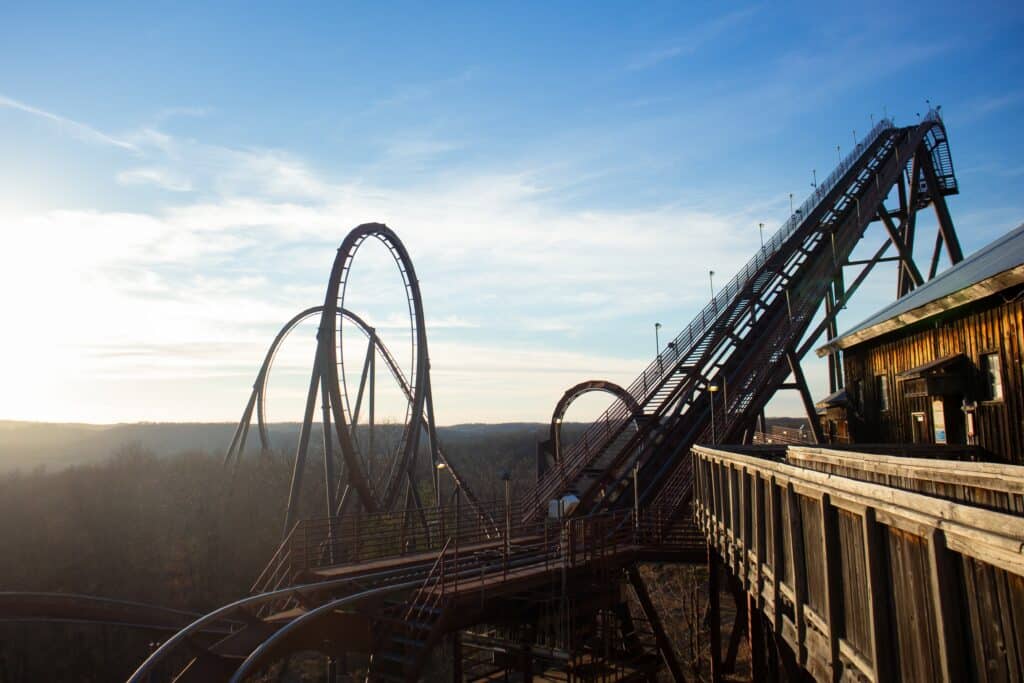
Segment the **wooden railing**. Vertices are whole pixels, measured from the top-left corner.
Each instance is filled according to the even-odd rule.
[[[819,680],[922,681],[1021,680],[1024,670],[1024,518],[879,484],[745,455],[694,446],[694,514],[709,543],[775,629],[774,633],[791,647],[799,664]]]
[[[785,459],[789,464],[864,481],[868,481],[985,508],[1024,516],[1024,467],[994,463],[935,460],[936,451],[922,449],[923,453],[929,453],[934,457],[912,457],[874,454],[808,446],[788,448]]]

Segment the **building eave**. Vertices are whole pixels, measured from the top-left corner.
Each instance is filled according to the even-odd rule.
[[[918,307],[896,315],[869,327],[859,329],[835,339],[816,350],[816,354],[821,357],[855,346],[888,333],[977,301],[1024,282],[1024,264],[1022,264],[970,285],[951,294],[930,301]]]

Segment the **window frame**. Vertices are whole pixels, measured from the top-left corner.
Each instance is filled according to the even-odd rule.
[[[1000,351],[996,349],[979,351],[978,364],[982,378],[982,403],[990,404],[1001,403],[1005,400],[1005,395],[1003,365]],[[992,374],[986,364],[986,358],[995,358],[995,385],[991,381]],[[998,387],[998,394],[994,395],[992,391],[993,387]]]
[[[877,395],[878,407],[880,413],[889,413],[892,409],[892,403],[890,393],[889,378],[887,372],[883,372],[875,375],[875,391]]]

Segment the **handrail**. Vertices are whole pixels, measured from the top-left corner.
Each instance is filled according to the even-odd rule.
[[[453,537],[449,537],[439,553],[438,556],[413,599],[405,615],[405,620],[409,621],[416,609],[422,605],[425,594],[425,590],[427,586],[437,582],[437,575],[439,567],[443,583],[443,570],[445,557],[449,547],[453,541]]]
[[[298,520],[292,527],[279,545],[277,549],[261,573],[254,582],[250,592],[256,592],[266,585],[263,579],[271,580],[274,574],[271,569],[283,556],[290,547],[293,536],[300,523]]]

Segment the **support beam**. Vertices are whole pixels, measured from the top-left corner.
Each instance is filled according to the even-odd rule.
[[[710,627],[710,650],[709,654],[711,683],[721,683],[722,679],[721,650],[721,620],[720,587],[721,562],[714,546],[708,543],[707,551],[709,609]],[[717,519],[725,519],[720,510]]]
[[[324,471],[325,477],[326,513],[329,518],[336,508],[339,483],[334,469],[333,436],[331,429],[331,414],[329,392],[326,377],[321,375],[321,391]]]
[[[740,644],[747,632],[747,610],[746,592],[737,580],[732,580],[730,592],[734,600],[736,612],[722,668],[724,674],[734,674]]]
[[[824,438],[821,429],[820,423],[817,418],[817,413],[801,367],[799,359],[793,351],[790,350],[786,352],[786,357],[791,371],[793,375],[805,409],[810,430],[815,439],[815,443],[820,444],[824,442]]]
[[[756,599],[752,595],[746,594],[747,603],[746,612],[748,619],[748,626],[747,630],[749,647],[751,655],[751,680],[756,681],[763,681],[767,679],[766,662],[765,634],[762,618],[757,609]]]
[[[663,660],[673,679],[677,683],[684,682],[686,679],[676,657],[672,644],[665,631],[659,615],[655,609],[637,566],[635,564],[630,566],[627,572],[632,587],[645,616],[650,624]]]
[[[912,257],[914,250],[918,197],[920,185],[920,171],[917,156],[911,161],[909,199],[904,184],[904,179],[902,173],[898,180],[901,221],[901,228],[900,235],[902,244]],[[901,269],[898,273],[897,297],[902,296],[913,289],[911,277],[905,269]]]
[[[896,248],[899,255],[899,259],[902,264],[903,272],[909,280],[910,289],[918,287],[924,283],[923,278],[914,260],[912,252],[908,249],[906,244],[904,244],[901,232],[889,217],[881,212],[879,216],[888,233],[893,244]],[[907,293],[901,291],[900,294]],[[906,226],[903,227],[905,232]],[[903,279],[901,276],[901,284]]]
[[[901,259],[897,256],[892,257],[885,257],[875,260],[870,259],[848,260],[843,266],[853,266],[866,265],[870,263],[899,262]]]
[[[937,273],[941,251],[943,244],[943,240],[942,231],[937,232],[930,264],[928,279],[934,279]]]
[[[806,336],[805,340],[797,350],[796,355],[801,358],[814,346],[820,336],[843,308],[867,277],[876,264],[882,261],[882,256],[889,248],[892,242],[887,239],[876,252],[874,258],[869,261],[867,266],[860,272],[851,285],[847,288],[843,297],[837,303],[831,317],[826,316],[810,334]]]
[[[939,229],[946,246],[948,255],[952,264],[956,264],[963,260],[963,253],[945,200],[945,196],[937,178],[932,162],[931,155],[925,151],[921,151],[918,155],[929,192],[939,225]]]
[[[258,389],[254,387],[253,391],[245,408],[241,420],[236,428],[222,465],[226,466],[231,463],[232,458],[236,458],[235,463],[236,467],[243,454],[245,440],[252,417],[252,413],[256,403],[258,394]],[[241,440],[241,446],[238,445]]]
[[[453,683],[463,683],[463,658],[461,632],[455,631],[452,635],[452,646],[453,664],[452,668],[453,676]]]
[[[293,524],[304,472],[317,395],[321,384],[321,351],[318,346],[312,370],[303,421],[300,431],[291,481],[282,537],[286,537]]]

